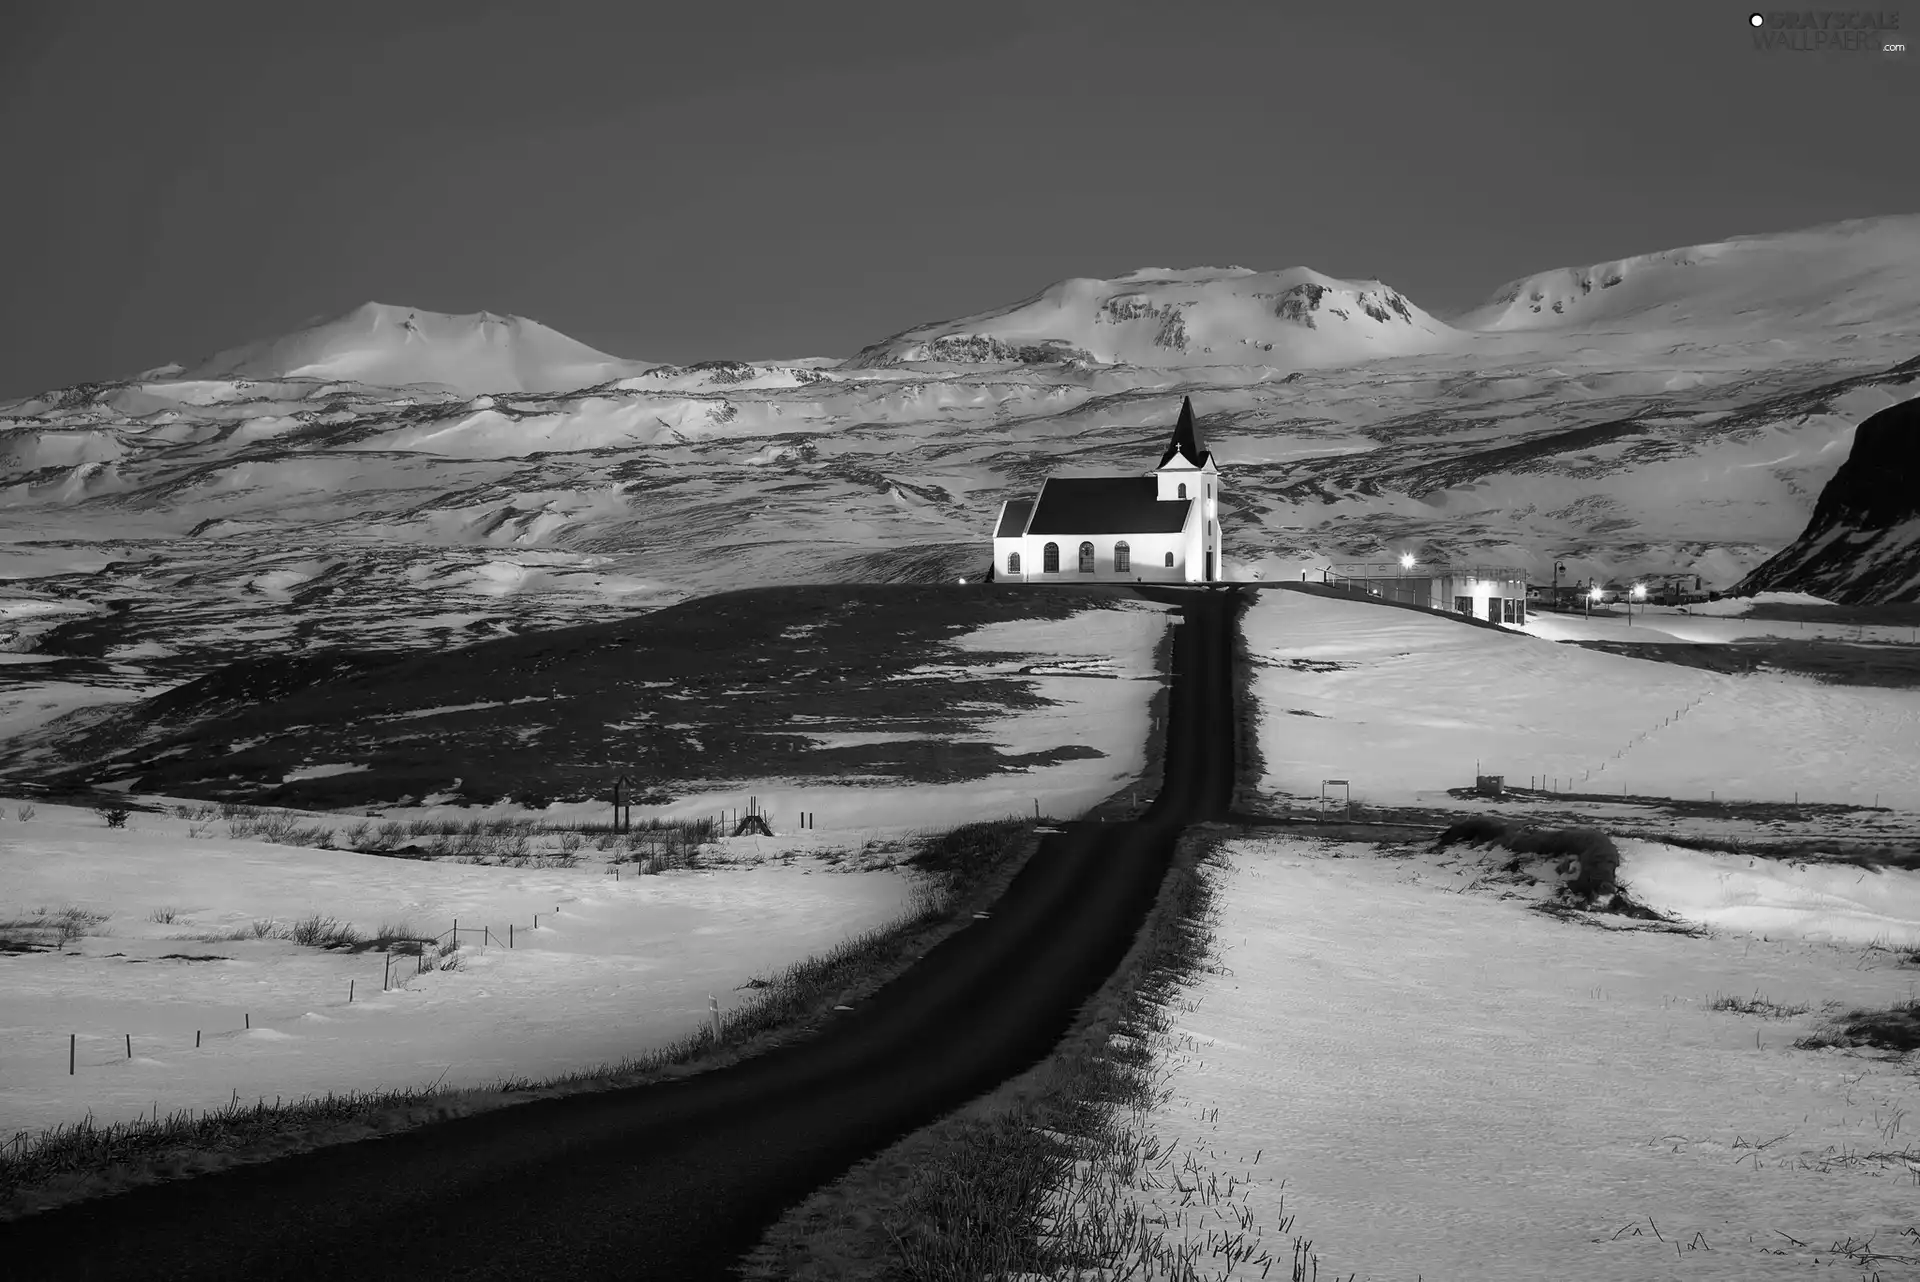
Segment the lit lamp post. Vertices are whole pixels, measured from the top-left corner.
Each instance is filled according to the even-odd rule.
[[[1415,564],[1415,559],[1412,553],[1403,553],[1400,559],[1400,565],[1403,570],[1409,570],[1413,568]]]
[[[1553,609],[1557,612],[1559,611],[1559,599],[1557,590],[1558,580],[1565,569],[1564,563],[1556,561],[1553,566],[1553,576],[1550,600]]]
[[[1631,627],[1632,617],[1632,601],[1644,602],[1646,594],[1645,584],[1641,583],[1635,583],[1632,589],[1628,609],[1628,623]]]
[[[1603,589],[1595,583],[1590,586],[1587,596],[1587,616],[1590,621],[1593,605],[1601,599]]]

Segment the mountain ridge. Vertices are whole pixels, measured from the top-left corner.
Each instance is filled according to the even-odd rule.
[[[1508,281],[1483,302],[1447,320],[1418,307],[1402,290],[1379,280],[1340,279],[1302,265],[1266,271],[1243,266],[1141,267],[1111,278],[1067,277],[999,308],[908,326],[839,359],[824,356],[776,363],[790,369],[907,370],[921,366],[1053,366],[1068,370],[1117,365],[1171,369],[1230,365],[1287,372],[1463,349],[1478,341],[1632,329],[1652,332],[1709,328],[1760,335],[1781,319],[1840,326],[1904,324],[1920,334],[1920,213],[1845,220],[1791,231],[1745,235],[1576,266],[1555,267]],[[394,387],[439,387],[461,394],[572,392],[664,368],[662,362],[614,357],[529,318],[487,312],[452,314],[371,302],[338,316],[222,350],[186,366],[160,366],[144,375],[176,381],[322,379]]]
[[[371,386],[437,386],[468,395],[504,392],[564,392],[643,373],[660,363],[612,357],[534,320],[489,312],[450,314],[369,301],[342,315],[317,320],[297,330],[227,348],[181,369],[174,377],[178,381],[312,379],[355,382]]]

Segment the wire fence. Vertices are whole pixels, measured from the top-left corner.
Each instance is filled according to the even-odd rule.
[[[380,993],[405,990],[407,981],[430,972],[460,969],[456,959],[461,949],[470,946],[515,948],[526,932],[542,930],[541,919],[562,916],[562,907],[557,905],[551,910],[532,914],[530,924],[509,921],[504,930],[488,921],[478,926],[462,925],[459,918],[451,919],[449,928],[434,935],[381,941],[382,968],[378,980]],[[69,1076],[77,1076],[79,1067],[102,1067],[135,1059],[136,1050],[184,1051],[186,1034],[69,1031],[65,1052]],[[242,1035],[255,1030],[251,1010],[242,1010],[242,1025],[194,1029],[192,1036],[192,1050],[207,1050],[209,1040]],[[344,992],[337,993],[338,1005],[351,1005],[373,990],[374,976],[368,974],[368,989],[360,989],[361,976],[349,976]],[[101,1056],[101,1048],[109,1047],[121,1053]],[[91,1052],[83,1059],[79,1052],[84,1045]],[[409,970],[404,963],[410,959],[415,963]],[[264,1031],[271,1026],[265,1023],[257,1027]]]

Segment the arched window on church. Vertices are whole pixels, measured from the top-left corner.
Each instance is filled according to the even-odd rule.
[[[1012,574],[1019,574],[1021,570],[1021,557],[1018,551],[1008,553],[1007,564],[1007,573]]]
[[[1187,487],[1184,482],[1178,485],[1177,498],[1185,500],[1188,496]]]
[[[1126,541],[1118,541],[1114,549],[1114,572],[1123,574],[1130,572],[1130,547]]]
[[[1174,567],[1174,556],[1173,552],[1169,551],[1165,554],[1164,563],[1165,567],[1170,568]]]
[[[1095,556],[1094,545],[1089,541],[1084,541],[1079,545],[1078,554],[1078,564],[1079,572],[1089,574],[1095,572]]]
[[[1043,573],[1058,573],[1060,568],[1060,552],[1058,543],[1050,542],[1043,547]]]

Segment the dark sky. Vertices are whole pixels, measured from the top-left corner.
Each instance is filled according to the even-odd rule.
[[[1339,277],[1379,277],[1443,316],[1534,270],[1848,217],[1920,210],[1920,173],[1907,154],[1920,113],[1920,55],[1758,53],[1746,25],[1748,6],[1696,0],[1628,4],[1134,0],[942,3],[346,2],[312,4],[5,0],[0,18],[0,393],[31,391],[197,357],[374,300],[442,311],[520,313],[622,357],[670,361],[844,354],[907,326],[1012,302],[1064,276],[1111,276],[1142,266],[1309,266]]]

